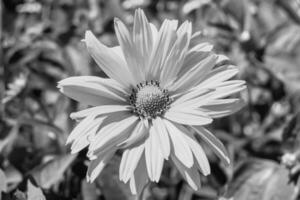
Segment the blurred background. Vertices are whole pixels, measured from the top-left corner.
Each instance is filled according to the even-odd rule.
[[[78,155],[69,155],[69,147],[65,145],[66,138],[76,123],[69,119],[69,114],[85,107],[61,95],[56,87],[58,80],[75,75],[97,75],[105,78],[105,75],[87,53],[86,48],[81,41],[86,30],[92,30],[99,40],[109,46],[116,46],[117,42],[113,28],[113,20],[116,16],[130,26],[133,21],[134,10],[139,7],[144,10],[149,20],[158,27],[165,18],[177,19],[181,22],[189,19],[193,24],[193,32],[201,31],[197,42],[211,42],[214,46],[214,50],[229,57],[232,63],[240,68],[239,78],[247,80],[248,90],[241,95],[247,103],[246,107],[232,116],[215,120],[211,128],[218,138],[222,140],[229,151],[232,163],[229,167],[223,166],[215,155],[206,147],[213,173],[206,177],[202,176],[202,189],[196,192],[189,188],[175,169],[169,164],[165,164],[161,180],[158,184],[150,184],[145,190],[143,199],[164,200],[292,200],[300,199],[300,116],[299,112],[300,100],[300,0],[122,0],[1,0],[0,4],[1,16],[1,60],[0,75],[1,79],[0,138],[0,199],[9,200],[34,200],[38,199],[57,200],[97,200],[136,199],[130,193],[128,185],[122,184],[118,178],[118,168],[121,155],[116,155],[110,164],[93,184],[86,183],[85,176],[88,163],[84,151]]]

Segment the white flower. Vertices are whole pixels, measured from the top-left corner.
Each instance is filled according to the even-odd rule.
[[[205,175],[210,174],[210,167],[205,153],[195,137],[197,135],[215,152],[224,163],[229,164],[230,161],[224,146],[214,135],[202,126],[212,123],[213,118],[229,115],[242,107],[243,101],[237,98],[230,98],[231,95],[239,92],[245,88],[245,82],[240,80],[229,80],[239,72],[235,66],[227,65],[214,68],[219,58],[225,58],[211,52],[212,46],[206,43],[192,45],[191,40],[193,40],[191,23],[186,21],[178,28],[177,20],[165,20],[158,31],[154,24],[149,23],[142,10],[138,9],[135,14],[132,35],[120,20],[115,19],[115,30],[120,46],[110,48],[100,43],[90,31],[86,32],[84,41],[90,54],[109,78],[104,78],[89,76],[70,77],[59,82],[60,91],[69,97],[94,107],[71,114],[71,118],[81,121],[69,136],[67,143],[72,143],[72,154],[77,152],[88,146],[88,156],[91,161],[87,174],[88,181],[93,181],[99,174],[118,149],[123,150],[119,173],[120,179],[126,183],[129,181],[131,190],[135,194],[140,192],[149,179],[158,183],[160,178],[164,161],[171,160],[191,187],[196,190],[200,188],[200,176],[198,171]]]

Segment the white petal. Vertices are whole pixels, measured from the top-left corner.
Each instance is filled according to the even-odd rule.
[[[183,135],[181,134],[185,134],[177,127],[172,123],[167,120],[163,120],[164,123],[166,128],[167,128],[169,136],[170,136],[173,146],[172,150],[173,150],[175,155],[186,167],[190,167],[192,166],[194,162],[193,159],[193,155],[191,150]]]
[[[87,180],[88,182],[92,182],[99,176],[101,172],[116,152],[116,148],[114,148],[104,154],[99,155],[98,154],[97,159],[91,161],[91,162],[88,168],[87,175]]]
[[[89,143],[88,137],[91,135],[95,134],[102,122],[103,122],[104,118],[97,118],[99,119],[95,119],[87,125],[83,124],[79,124],[72,132],[67,141],[68,142],[74,141],[71,147],[71,153],[76,153],[78,152],[87,146]]]
[[[192,127],[198,134],[210,147],[216,154],[224,163],[224,164],[228,165],[230,164],[230,160],[226,149],[220,140],[214,136],[211,132],[204,128],[200,126],[192,126]]]
[[[168,88],[169,90],[178,92],[178,90],[181,91],[185,91],[191,88],[196,85],[203,80],[208,73],[215,65],[217,57],[213,55],[211,55],[202,60],[194,66],[192,67],[184,74],[173,84]]]
[[[186,108],[177,106],[177,107],[170,108],[164,115],[165,118],[177,123],[181,124],[192,125],[204,125],[209,124],[213,121],[212,120],[208,115],[201,111],[193,108]]]
[[[149,133],[148,128],[147,130],[145,123],[144,125],[144,121],[141,120],[137,125],[131,134],[126,140],[119,144],[117,145],[121,148],[128,148],[132,146],[138,145],[139,143],[144,142],[147,137],[148,137]]]
[[[131,191],[133,194],[137,194],[137,196],[141,196],[140,195],[146,185],[148,181],[148,178],[146,168],[145,157],[143,154],[134,172],[134,174],[130,179],[130,187]]]
[[[152,53],[150,57],[150,61],[146,71],[147,75],[146,79],[149,80],[159,80],[159,76],[162,64],[164,63],[166,58],[172,47],[174,42],[176,39],[176,32],[177,24],[178,22],[174,20],[165,20],[162,25],[159,31],[157,38],[153,47]]]
[[[185,166],[173,155],[171,155],[171,158],[172,160],[183,177],[185,179],[192,189],[197,190],[199,190],[201,186],[200,177],[200,176],[194,164],[191,168],[189,168]]]
[[[94,105],[94,106],[106,104],[123,104],[127,101],[125,95],[122,91],[120,86],[112,83],[116,83],[112,80],[95,77],[80,76],[78,77],[71,77],[63,80],[59,82],[58,86],[60,89],[60,91],[69,97],[74,99],[80,102],[90,105]]]
[[[205,80],[201,83],[200,83],[198,87],[200,88],[210,87],[210,88],[227,80],[228,80],[238,74],[239,71],[238,70],[235,66],[231,65],[225,65],[227,66],[222,66],[215,69],[208,74]]]
[[[158,117],[154,120],[153,121],[153,125],[157,133],[157,135],[159,139],[160,145],[163,155],[166,160],[168,160],[170,153],[171,149],[170,145],[170,141],[168,133],[166,128],[161,118],[159,117]]]
[[[245,104],[245,102],[241,99],[215,99],[205,104],[204,106],[200,107],[201,110],[211,117],[216,118],[223,117],[231,114],[236,112],[242,108]]]
[[[145,80],[143,71],[140,66],[139,60],[136,58],[138,54],[137,50],[134,46],[133,38],[131,36],[128,30],[124,24],[119,19],[115,18],[114,23],[115,31],[119,42],[124,54],[127,64],[128,68],[131,73],[131,74],[134,79],[133,82],[134,80],[135,85]]]
[[[193,138],[189,135],[185,135],[187,141],[194,155],[194,158],[196,158],[199,168],[200,166],[200,170],[205,176],[209,174],[210,174],[210,166],[208,160],[204,151],[201,146],[196,140],[197,139]]]
[[[199,52],[208,52],[212,51],[213,47],[214,46],[209,43],[205,42],[204,43],[200,43],[192,47],[189,51],[190,52],[194,51]]]
[[[141,9],[137,9],[135,12],[134,20],[133,35],[133,40],[135,47],[137,55],[135,55],[135,57],[138,61],[140,64],[139,68],[141,68],[143,74],[143,78],[145,78],[145,71],[147,66],[149,62],[151,51],[152,51],[153,43],[152,29],[144,13]]]
[[[111,123],[101,128],[99,132],[96,135],[89,147],[89,149],[94,150],[101,151],[105,149],[109,148],[118,144],[126,138],[128,137],[129,133],[133,130],[137,123],[138,119],[138,117],[128,114],[123,116],[125,117],[122,120]]]
[[[84,40],[87,46],[87,48],[92,57],[94,58],[96,62],[107,75],[111,78],[117,81],[126,87],[130,87],[131,83],[132,77],[129,72],[126,62],[124,62],[123,58],[118,55],[114,50],[112,50],[104,45],[95,37],[91,31],[86,31]]]
[[[78,120],[86,117],[90,115],[93,116],[97,116],[110,113],[129,111],[130,110],[130,106],[116,105],[105,105],[103,106],[98,106],[90,108],[83,110],[77,112],[71,113],[70,117],[73,119],[77,119]]]
[[[145,155],[147,167],[148,174],[151,181],[153,181],[158,182],[162,171],[164,160],[162,152],[160,146],[159,140],[157,134],[158,134],[155,130],[153,126],[150,127],[149,136],[145,142]]]
[[[184,107],[197,108],[201,106],[205,106],[207,103],[212,101],[212,100],[229,97],[231,95],[241,92],[241,91],[246,89],[245,82],[240,80],[230,80],[232,81],[227,81],[218,83],[218,85],[212,86],[215,88],[213,89],[199,87],[178,98],[173,104],[175,108],[175,105],[184,108]],[[197,95],[198,93],[202,95]],[[177,102],[180,100],[180,103]],[[183,100],[184,98],[184,102],[182,102]]]
[[[145,147],[144,144],[140,144],[139,146],[134,147],[130,149],[126,149],[123,153],[120,165],[119,175],[121,180],[125,183],[127,183],[130,178],[131,176],[132,178],[135,169],[141,157]]]
[[[171,50],[164,63],[163,64],[161,76],[160,75],[161,85],[164,87],[168,87],[168,84],[171,84],[176,78],[176,77],[182,66],[187,52],[189,41],[189,35],[186,31],[186,33],[179,36],[178,37]]]

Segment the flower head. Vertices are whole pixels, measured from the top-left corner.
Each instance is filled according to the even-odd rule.
[[[225,148],[221,142],[208,130],[202,126],[212,123],[214,118],[228,115],[240,109],[244,102],[238,98],[231,98],[232,95],[246,88],[243,80],[230,80],[239,72],[235,66],[229,65],[214,68],[221,57],[212,52],[212,46],[206,43],[194,45],[191,41],[194,39],[190,22],[184,22],[179,28],[177,20],[165,20],[158,31],[154,24],[149,23],[142,10],[138,9],[135,13],[132,34],[121,21],[116,19],[114,23],[116,33],[120,46],[110,48],[100,43],[90,31],[86,32],[84,41],[90,54],[109,78],[104,78],[89,76],[70,77],[59,82],[58,88],[67,96],[93,107],[71,114],[71,118],[78,120],[79,124],[74,129],[68,137],[67,143],[72,143],[71,149],[74,154],[88,146],[88,156],[91,161],[87,174],[88,181],[93,181],[99,174],[118,149],[123,150],[119,173],[120,179],[126,183],[129,182],[132,193],[139,193],[148,180],[158,182],[160,178],[164,161],[171,160],[191,187],[196,190],[200,188],[200,176],[198,171],[205,175],[210,174],[210,167],[206,155],[195,136],[198,135],[217,155],[226,165],[230,162]]]

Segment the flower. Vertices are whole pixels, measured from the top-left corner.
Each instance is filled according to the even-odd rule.
[[[120,180],[130,185],[132,193],[139,194],[149,179],[155,182],[159,181],[165,160],[171,160],[191,187],[197,191],[200,187],[200,172],[205,175],[210,174],[210,166],[204,151],[196,138],[203,140],[216,154],[224,163],[229,164],[230,160],[224,146],[210,131],[203,127],[211,123],[216,118],[228,115],[240,109],[243,105],[243,100],[231,96],[245,89],[245,82],[241,80],[231,80],[238,72],[237,66],[225,65],[215,68],[216,64],[225,57],[217,55],[212,52],[212,45],[206,43],[192,44],[197,34],[192,35],[191,23],[187,21],[177,28],[178,24],[177,20],[165,20],[158,31],[154,24],[149,23],[142,10],[138,9],[135,13],[132,35],[120,19],[115,19],[114,26],[120,46],[110,48],[100,43],[90,31],[86,32],[84,41],[90,54],[109,78],[103,78],[91,76],[82,76],[66,78],[58,83],[59,90],[69,97],[93,107],[78,112],[72,113],[70,117],[80,122],[69,136],[67,142],[72,144],[72,153],[76,153],[88,146],[88,151],[87,155],[91,161],[87,174],[88,181],[93,181],[99,174],[118,149],[123,151],[119,172]]]

